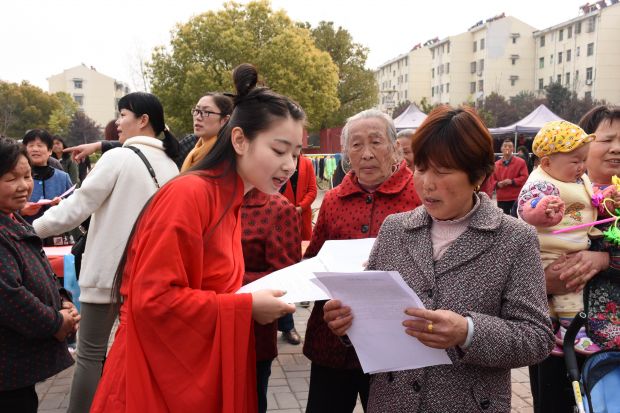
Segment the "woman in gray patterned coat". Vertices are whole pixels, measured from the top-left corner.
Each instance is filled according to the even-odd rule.
[[[471,109],[442,106],[432,112],[415,134],[412,145],[414,156],[414,183],[424,206],[409,212],[391,215],[384,222],[370,257],[368,269],[375,270],[399,271],[405,281],[420,297],[426,309],[403,309],[411,318],[403,323],[403,332],[434,348],[445,349],[454,364],[378,374],[372,376],[368,412],[510,412],[511,390],[510,369],[533,364],[545,358],[551,351],[554,341],[547,309],[544,277],[535,230],[526,224],[506,215],[483,193],[478,193],[480,184],[493,168],[492,140],[486,128]],[[325,320],[336,335],[344,335],[353,322],[351,310],[335,299],[325,305]]]

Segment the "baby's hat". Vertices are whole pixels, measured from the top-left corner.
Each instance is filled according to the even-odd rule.
[[[583,145],[590,142],[596,137],[593,133],[589,135],[579,126],[567,121],[561,120],[559,121],[552,121],[545,124],[535,136],[532,147],[532,152],[539,158],[556,153],[567,153],[577,149]]]

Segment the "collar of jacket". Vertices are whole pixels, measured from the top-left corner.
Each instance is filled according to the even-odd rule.
[[[400,164],[398,170],[385,180],[375,191],[382,194],[387,195],[400,193],[407,185],[413,177],[411,170],[406,166],[406,162],[403,160]],[[359,193],[366,193],[359,184],[356,175],[352,172],[347,174],[341,183],[335,188],[337,196],[344,197]]]
[[[123,145],[123,147],[139,144],[153,147],[159,149],[164,149],[162,141],[156,138],[144,136],[136,136],[126,140]]]
[[[480,201],[480,205],[471,218],[468,228],[473,228],[484,231],[493,231],[498,229],[501,224],[503,216],[503,211],[495,206],[493,202],[489,198],[487,194],[480,192],[475,195],[478,196]],[[418,207],[409,214],[405,219],[403,224],[405,228],[411,230],[426,227],[430,227],[432,219],[424,207]]]
[[[269,201],[270,196],[262,192],[255,188],[247,193],[244,197],[243,206],[250,207],[260,207],[265,205]]]
[[[17,213],[13,214],[18,222],[16,222],[7,215],[3,213],[0,213],[0,231],[5,233],[12,238],[16,240],[23,240],[29,238],[38,238],[32,227]]]

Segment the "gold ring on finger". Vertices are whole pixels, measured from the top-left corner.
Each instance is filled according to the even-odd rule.
[[[430,321],[427,325],[427,330],[431,335],[433,332],[433,323],[431,322]]]

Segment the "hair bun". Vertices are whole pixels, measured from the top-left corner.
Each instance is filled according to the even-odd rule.
[[[258,73],[256,68],[252,65],[248,63],[243,63],[236,67],[233,71],[233,80],[237,94],[237,99],[242,100],[257,85],[258,79]]]

